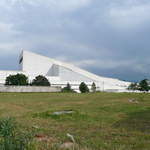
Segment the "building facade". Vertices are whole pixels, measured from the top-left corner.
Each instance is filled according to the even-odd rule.
[[[26,51],[22,51],[19,60],[19,70],[17,71],[0,71],[0,83],[1,85],[5,83],[5,80],[7,76],[12,75],[19,73],[26,74],[24,75],[28,76],[30,83],[36,76],[41,75],[45,76],[50,82],[52,86],[58,86],[65,87],[68,82],[71,86],[74,90],[78,91],[79,90],[79,86],[81,82],[85,82],[88,86],[90,89],[93,82],[95,83],[98,91],[121,91],[126,90],[128,86],[130,83],[116,79],[103,77],[99,76],[82,69],[71,64],[55,60],[32,52]]]

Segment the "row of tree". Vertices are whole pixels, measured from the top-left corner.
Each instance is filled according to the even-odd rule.
[[[83,82],[79,85],[79,89],[81,93],[86,93],[90,92],[90,90],[87,85]],[[72,89],[70,84],[68,82],[67,86],[62,89],[62,92],[74,92],[74,90]],[[93,81],[93,83],[91,87],[91,92],[96,92],[96,85]]]
[[[41,75],[40,75],[36,77],[35,78],[30,84],[29,81],[29,80],[27,76],[23,74],[18,74],[14,75],[10,75],[6,78],[5,85],[9,85],[9,86],[13,85],[20,86],[24,86],[28,85],[33,86],[51,86],[51,85],[48,79],[45,77]],[[83,82],[82,82],[79,87],[80,92],[83,93],[88,93],[90,90],[87,85]],[[67,86],[62,89],[62,92],[74,92],[73,89],[72,89],[70,84],[68,82]],[[94,92],[96,92],[96,86],[94,82],[91,87],[91,91]]]
[[[30,84],[29,81],[29,80],[27,76],[23,74],[18,74],[14,75],[10,75],[6,78],[5,85],[12,85],[23,86],[27,85],[36,86],[50,86],[50,83],[47,78],[41,75],[40,75],[36,77],[35,78]]]
[[[137,90],[142,91],[147,91],[147,93],[150,89],[150,84],[148,83],[150,83],[148,79],[145,79],[143,80],[138,83],[131,83],[128,88],[128,90],[133,90],[133,91]]]

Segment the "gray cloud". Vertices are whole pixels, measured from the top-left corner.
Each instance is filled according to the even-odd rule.
[[[17,60],[16,59],[21,48],[22,48],[43,54],[52,57],[71,62],[98,74],[128,80],[138,80],[146,77],[150,78],[150,73],[148,69],[149,64],[150,30],[150,2],[147,0],[128,0],[124,1],[116,0],[101,0],[103,1],[95,0],[60,0],[35,0],[1,0],[0,3],[0,53],[1,51],[0,60],[0,67],[3,69],[17,69]]]

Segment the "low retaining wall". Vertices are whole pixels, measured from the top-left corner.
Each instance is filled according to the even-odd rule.
[[[19,93],[24,92],[60,92],[61,90],[61,88],[59,87],[50,87],[36,86],[0,86],[0,92],[19,92],[17,93],[21,92]]]

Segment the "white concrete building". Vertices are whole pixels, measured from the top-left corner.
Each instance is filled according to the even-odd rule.
[[[4,84],[5,82],[6,77],[13,74],[22,73],[28,76],[30,83],[36,76],[41,75],[46,76],[50,82],[52,86],[58,86],[65,87],[68,82],[71,86],[74,90],[78,91],[79,90],[79,86],[81,82],[85,82],[89,87],[90,89],[93,82],[97,85],[97,90],[102,91],[125,91],[128,86],[131,83],[123,81],[117,79],[102,77],[89,72],[79,68],[71,64],[59,61],[37,54],[27,51],[22,51],[22,52],[19,59],[19,69],[21,70],[15,71],[0,71],[0,84]]]

